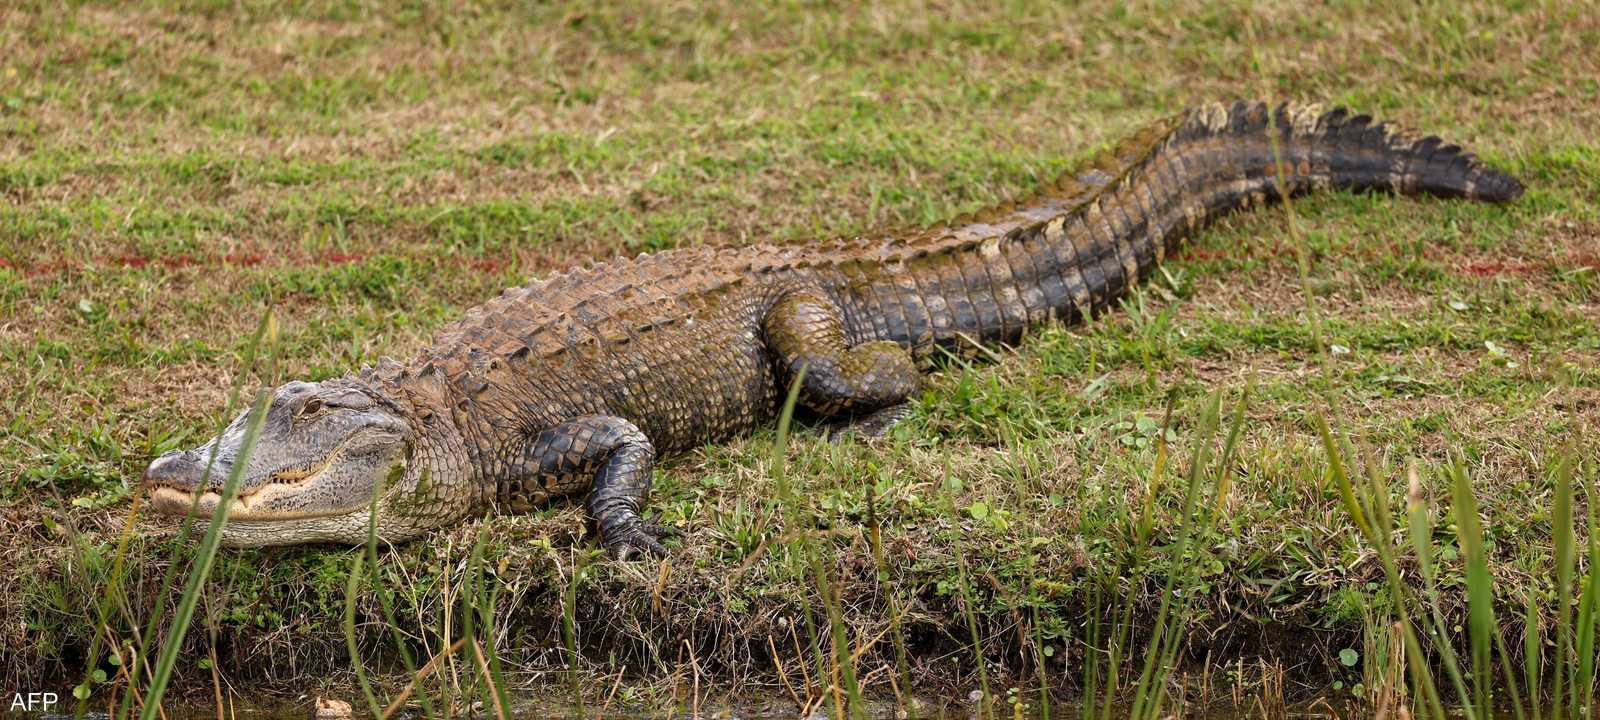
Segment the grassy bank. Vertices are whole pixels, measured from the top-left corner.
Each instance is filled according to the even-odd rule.
[[[1262,95],[1347,104],[1462,143],[1523,178],[1530,192],[1509,208],[1376,197],[1320,197],[1222,223],[1117,312],[1087,327],[1047,329],[995,358],[942,364],[913,421],[883,443],[831,445],[802,430],[785,455],[794,501],[782,506],[772,481],[771,432],[697,451],[662,467],[653,506],[686,533],[667,566],[596,561],[575,506],[486,521],[384,554],[379,565],[419,657],[442,649],[459,629],[458,598],[477,531],[485,531],[500,656],[516,684],[566,684],[574,664],[588,697],[681,701],[693,686],[783,689],[811,658],[806,622],[826,623],[797,524],[818,541],[870,691],[886,692],[905,641],[906,677],[918,688],[971,690],[978,682],[969,617],[998,688],[1033,677],[1037,658],[1064,688],[1078,681],[1087,613],[1133,597],[1135,637],[1147,632],[1171,568],[1195,569],[1184,656],[1215,668],[1265,661],[1310,685],[1361,680],[1339,651],[1359,650],[1381,602],[1382,569],[1341,505],[1313,419],[1326,414],[1373,448],[1398,500],[1411,458],[1436,509],[1446,612],[1462,616],[1445,461],[1461,457],[1478,490],[1494,577],[1506,597],[1554,598],[1549,517],[1553,462],[1600,414],[1600,80],[1600,12],[1586,5],[1278,6],[1216,10],[1197,3],[1070,10],[970,3],[865,9],[672,5],[429,10],[302,4],[286,15],[253,4],[125,7],[21,2],[0,11],[0,358],[10,390],[0,403],[0,681],[19,689],[80,679],[129,502],[122,484],[158,453],[208,437],[232,386],[341,375],[384,354],[406,358],[440,325],[511,284],[584,260],[698,243],[785,242],[938,219],[1025,192],[1131,129],[1189,103]],[[302,548],[221,553],[179,666],[180,688],[209,693],[215,667],[234,684],[271,680],[296,689],[348,681],[343,602],[354,550]],[[1187,556],[1169,552],[1200,410],[1211,391],[1248,404],[1227,482]],[[176,604],[168,527],[141,522],[123,560],[128,597],[106,638],[120,644]],[[379,601],[364,592],[354,607],[358,648],[396,669]],[[270,306],[282,327],[275,374],[243,362],[251,333]],[[1302,291],[1308,286],[1330,351],[1323,367]],[[1158,438],[1171,397],[1171,457],[1158,475]],[[625,661],[642,674],[618,685],[612,670]],[[1153,548],[1138,540],[1147,497]]]

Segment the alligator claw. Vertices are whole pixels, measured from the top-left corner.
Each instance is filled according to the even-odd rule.
[[[914,406],[909,402],[903,402],[884,407],[864,415],[837,419],[828,423],[825,429],[825,437],[830,443],[835,445],[852,438],[871,440],[887,437],[895,426],[913,416],[915,411]]]
[[[639,529],[653,538],[657,540],[663,540],[679,537],[681,534],[679,530],[671,526],[662,524],[654,519],[643,519],[639,525]]]
[[[653,522],[641,522],[613,531],[612,536],[605,538],[603,543],[608,554],[613,560],[624,561],[630,560],[636,553],[643,557],[665,557],[670,553],[657,539],[667,537],[674,531]]]

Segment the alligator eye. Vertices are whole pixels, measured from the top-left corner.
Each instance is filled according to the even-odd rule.
[[[305,403],[301,408],[299,414],[300,417],[307,417],[320,411],[324,405],[318,398],[312,398]]]

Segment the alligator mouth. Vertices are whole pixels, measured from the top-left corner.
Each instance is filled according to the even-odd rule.
[[[280,521],[301,520],[345,515],[358,511],[361,507],[321,511],[298,511],[270,510],[259,507],[284,491],[278,489],[291,487],[281,484],[265,486],[260,490],[236,497],[227,507],[226,515],[230,521]],[[197,499],[194,493],[169,486],[157,486],[149,492],[149,501],[151,509],[164,514],[207,518],[214,514],[222,499],[221,494],[211,490],[200,494]]]
[[[349,448],[359,439],[374,435],[387,435],[381,431],[356,432],[327,455],[327,459],[317,466],[284,470],[272,473],[266,482],[255,488],[240,490],[226,507],[226,515],[230,521],[278,521],[301,520],[345,515],[366,509],[368,502],[354,503],[347,507],[322,510],[298,510],[274,509],[270,507],[273,500],[298,493],[317,482],[334,464],[350,455]],[[147,491],[150,508],[163,514],[200,517],[211,517],[222,503],[222,492],[209,489],[199,493],[165,482],[150,484]]]

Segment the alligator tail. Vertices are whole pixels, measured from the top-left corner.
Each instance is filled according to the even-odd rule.
[[[1223,214],[1322,189],[1393,192],[1498,202],[1514,200],[1524,189],[1515,178],[1484,165],[1474,156],[1433,136],[1422,137],[1338,108],[1324,113],[1312,106],[1239,103],[1194,108],[1146,131],[1142,154],[1120,146],[1111,167],[1121,175],[1095,182],[1094,193],[1075,189],[1072,207],[1057,207],[1054,215],[985,235],[954,228],[946,234],[900,245],[887,254],[879,282],[857,283],[853,304],[873,322],[857,327],[859,339],[893,339],[921,353],[937,346],[957,347],[970,340],[1013,343],[1025,329],[1052,317],[1071,321],[1109,306],[1154,269],[1183,240]]]
[[[1264,124],[1268,117],[1265,105],[1238,103],[1223,111],[1219,106],[1190,112],[1185,128],[1192,138],[1263,135],[1277,135],[1285,164],[1282,169],[1293,192],[1305,192],[1323,178],[1334,188],[1359,191],[1376,190],[1411,195],[1422,194],[1500,203],[1517,199],[1525,189],[1516,178],[1482,164],[1474,155],[1433,135],[1424,137],[1340,108],[1319,114],[1315,106],[1279,105],[1271,114],[1271,127]]]

